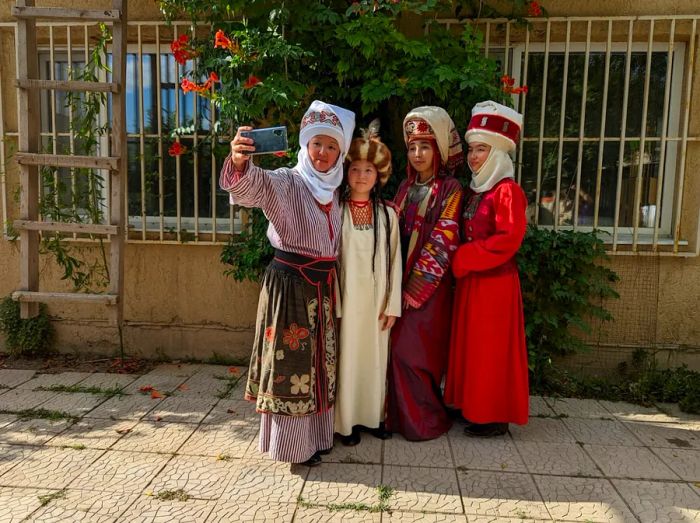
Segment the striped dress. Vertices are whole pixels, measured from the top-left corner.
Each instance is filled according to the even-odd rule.
[[[275,460],[296,463],[307,461],[316,451],[329,449],[333,443],[333,429],[335,389],[335,323],[332,294],[332,281],[327,287],[323,281],[314,288],[305,274],[299,276],[287,261],[296,257],[323,261],[326,265],[337,257],[341,222],[337,197],[325,208],[315,200],[295,170],[286,168],[268,171],[248,163],[245,172],[237,171],[228,157],[222,169],[219,183],[222,189],[230,193],[230,203],[248,207],[260,207],[270,222],[267,233],[270,242],[283,256],[275,259],[265,273],[258,310],[256,336],[246,390],[246,398],[256,402],[256,408],[261,414],[259,449]],[[315,301],[315,288],[324,290]],[[310,361],[311,369],[303,369]],[[328,271],[328,280],[335,275]]]

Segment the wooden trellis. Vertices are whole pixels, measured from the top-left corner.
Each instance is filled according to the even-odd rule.
[[[126,228],[126,129],[125,120],[126,92],[124,85],[126,74],[127,30],[127,0],[112,0],[112,9],[94,10],[35,6],[35,0],[18,0],[11,13],[17,18],[17,49],[18,55],[17,86],[19,90],[19,131],[18,152],[14,155],[20,169],[21,193],[20,219],[14,222],[14,227],[20,234],[21,281],[19,290],[13,293],[13,298],[21,303],[22,318],[37,316],[39,303],[72,302],[102,304],[110,307],[112,320],[121,333],[123,310],[124,241]],[[39,94],[40,90],[112,93],[111,144],[110,156],[91,156],[40,154],[40,104]],[[63,81],[41,80],[39,73],[39,58],[36,37],[36,20],[53,22],[62,21],[99,22],[110,23],[112,27],[112,82]],[[110,241],[110,290],[104,294],[45,292],[39,290],[39,235],[40,231],[90,234],[107,236]],[[109,224],[93,224],[41,221],[39,215],[40,186],[38,166],[98,169],[109,171]]]

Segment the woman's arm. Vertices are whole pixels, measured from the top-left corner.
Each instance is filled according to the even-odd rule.
[[[487,238],[468,242],[459,247],[453,261],[452,268],[454,275],[459,278],[463,277],[469,272],[482,271],[494,268],[510,260],[517,252],[522,242],[526,228],[526,214],[527,200],[522,190],[516,183],[504,183],[497,188],[494,197],[495,232]]]

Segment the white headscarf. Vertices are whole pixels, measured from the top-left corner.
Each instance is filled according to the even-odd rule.
[[[466,137],[468,144],[475,143],[484,143],[491,146],[487,159],[476,172],[472,170],[472,179],[470,184],[470,188],[477,193],[485,192],[493,188],[497,183],[506,178],[514,178],[514,165],[507,151],[503,148],[502,140],[498,137],[488,133],[478,132],[469,132]]]
[[[456,169],[463,165],[464,157],[459,134],[452,119],[443,108],[435,106],[422,106],[413,109],[405,116],[403,127],[404,139],[407,146],[409,142],[418,139],[434,138],[439,149],[442,162],[447,168],[450,173],[454,175]],[[426,127],[421,121],[427,123]]]
[[[352,111],[316,100],[312,103],[302,119],[299,138],[300,148],[296,170],[302,178],[306,186],[318,202],[325,205],[332,201],[334,192],[341,184],[343,177],[343,161],[349,149],[355,125],[355,115]],[[308,153],[308,143],[316,135],[325,135],[336,139],[340,148],[340,153],[337,161],[327,172],[323,173],[314,168]]]

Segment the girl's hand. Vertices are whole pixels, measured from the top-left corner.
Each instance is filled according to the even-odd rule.
[[[254,139],[241,136],[241,131],[248,131],[253,129],[253,127],[247,126],[239,127],[234,138],[230,143],[231,149],[231,158],[235,168],[239,171],[244,171],[250,158],[250,153],[255,151],[254,143]]]
[[[388,316],[383,313],[381,313],[379,317],[380,322],[382,322],[382,330],[386,330],[391,329],[394,325],[397,319],[397,317],[393,316]]]

